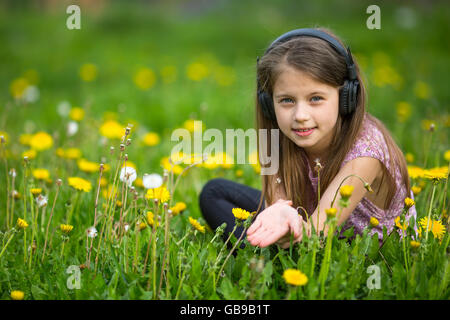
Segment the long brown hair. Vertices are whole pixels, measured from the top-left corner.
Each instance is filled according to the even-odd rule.
[[[275,47],[260,59],[257,65],[257,76],[260,88],[272,96],[274,84],[281,72],[283,64],[288,65],[306,73],[319,81],[338,88],[343,86],[347,73],[345,58],[335,51],[326,41],[317,38],[301,36],[293,38]],[[407,190],[407,196],[410,196],[410,184],[405,157],[388,130],[380,120],[365,111],[366,98],[366,91],[359,67],[354,56],[352,55],[357,71],[357,76],[360,86],[356,110],[348,116],[339,115],[336,123],[334,137],[324,158],[333,160],[323,164],[320,173],[320,190],[325,190],[339,171],[344,158],[350,150],[362,129],[364,115],[375,124],[382,133],[385,139],[390,157],[390,173],[383,164],[383,173],[378,194],[385,178],[388,179],[388,184],[392,189],[385,200],[385,208],[389,208],[396,190],[395,177],[395,164],[398,166]],[[259,212],[264,196],[269,206],[276,201],[275,197],[277,185],[276,181],[277,177],[281,178],[281,185],[285,189],[287,198],[293,201],[294,208],[301,206],[307,210],[309,217],[315,211],[318,199],[313,195],[311,183],[308,177],[308,162],[305,150],[297,145],[283,134],[280,134],[279,167],[278,173],[273,175],[262,175],[262,192],[257,212]],[[258,129],[279,129],[279,124],[264,117],[257,96],[256,100],[256,120]],[[317,28],[333,37],[343,45],[342,41],[330,31],[324,28]],[[267,149],[271,151],[270,138],[266,142]],[[261,154],[260,147],[258,143],[258,154]],[[300,212],[305,219],[304,213]]]

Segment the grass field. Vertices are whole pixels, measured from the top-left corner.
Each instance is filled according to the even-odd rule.
[[[450,7],[444,2],[413,2],[406,7],[393,3],[381,5],[381,30],[369,30],[366,26],[368,2],[360,1],[342,7],[338,1],[317,1],[299,4],[295,1],[230,1],[153,3],[110,1],[81,3],[81,30],[68,30],[66,6],[7,1],[0,12],[0,133],[2,139],[0,154],[0,299],[417,299],[450,299],[448,191],[450,104],[448,87],[450,70],[448,36]],[[242,164],[227,165],[215,163],[217,156],[189,168],[184,164],[170,165],[169,157],[175,142],[171,141],[172,132],[179,127],[193,132],[193,120],[201,120],[205,129],[254,128],[255,70],[256,59],[276,37],[292,29],[320,25],[332,29],[351,47],[363,71],[369,96],[367,110],[385,124],[406,156],[422,237],[415,237],[411,222],[405,229],[405,238],[393,231],[380,249],[376,238],[358,235],[352,243],[316,234],[287,250],[273,246],[261,249],[250,246],[240,249],[236,237],[230,237],[234,255],[224,246],[220,232],[207,227],[199,209],[198,196],[204,184],[213,177],[223,177],[257,188],[262,187],[258,165]],[[161,175],[168,195],[144,187],[144,173]],[[136,169],[136,179],[130,186],[120,179],[123,165]],[[372,265],[379,271],[379,284],[371,285]],[[300,270],[302,275],[285,276],[288,269]],[[254,150],[249,148],[245,156],[252,158]],[[425,217],[434,224],[420,225]],[[308,280],[293,285],[292,280]]]

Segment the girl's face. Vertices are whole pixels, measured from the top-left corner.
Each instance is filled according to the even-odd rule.
[[[329,146],[333,138],[336,123],[337,123],[339,107],[339,93],[338,88],[319,82],[306,73],[284,64],[283,70],[276,81],[273,90],[273,97],[275,112],[278,124],[282,132],[298,146],[304,148],[310,159],[321,158]],[[302,134],[295,131],[295,129],[315,128],[310,133]]]

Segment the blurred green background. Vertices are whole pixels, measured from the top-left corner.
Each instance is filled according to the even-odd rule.
[[[364,72],[369,96],[367,110],[384,122],[404,152],[412,152],[418,164],[423,161],[422,138],[424,131],[416,128],[426,126],[425,120],[436,121],[438,127],[448,128],[450,92],[448,88],[450,69],[448,40],[450,7],[447,1],[307,1],[212,1],[76,1],[81,9],[81,30],[68,30],[66,9],[72,1],[1,1],[0,6],[0,131],[8,132],[13,142],[21,134],[43,130],[51,133],[62,128],[64,122],[56,108],[65,100],[72,106],[85,108],[86,116],[101,121],[106,111],[114,112],[122,123],[135,122],[142,130],[157,132],[169,140],[171,131],[189,118],[202,120],[207,128],[254,128],[255,68],[256,59],[276,37],[292,29],[319,26],[330,28],[350,46]],[[18,102],[13,96],[13,81],[23,77],[38,89],[39,98],[29,103]],[[442,164],[442,153],[448,149],[448,129],[438,132],[438,137],[432,141],[431,150],[435,151],[434,165]],[[381,8],[381,30],[369,30],[365,23],[370,16],[365,9],[374,3]],[[171,144],[162,144],[151,150],[160,156],[169,152]],[[193,80],[188,70],[193,66],[197,79]],[[97,158],[102,154],[93,150],[91,154]],[[85,81],[80,74],[85,66]]]

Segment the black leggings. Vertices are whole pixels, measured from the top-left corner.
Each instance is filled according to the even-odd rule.
[[[200,194],[199,199],[200,208],[203,216],[212,230],[214,230],[225,222],[226,226],[223,238],[227,238],[232,231],[235,225],[235,218],[232,212],[232,208],[241,208],[250,212],[258,210],[259,201],[261,196],[261,191],[245,185],[237,183],[233,181],[222,178],[215,178],[208,181],[204,186]],[[235,229],[234,235],[239,238],[243,231],[243,227],[241,226]],[[264,210],[264,198],[260,212]],[[242,241],[241,248],[246,247]],[[245,233],[242,240],[246,238]]]

